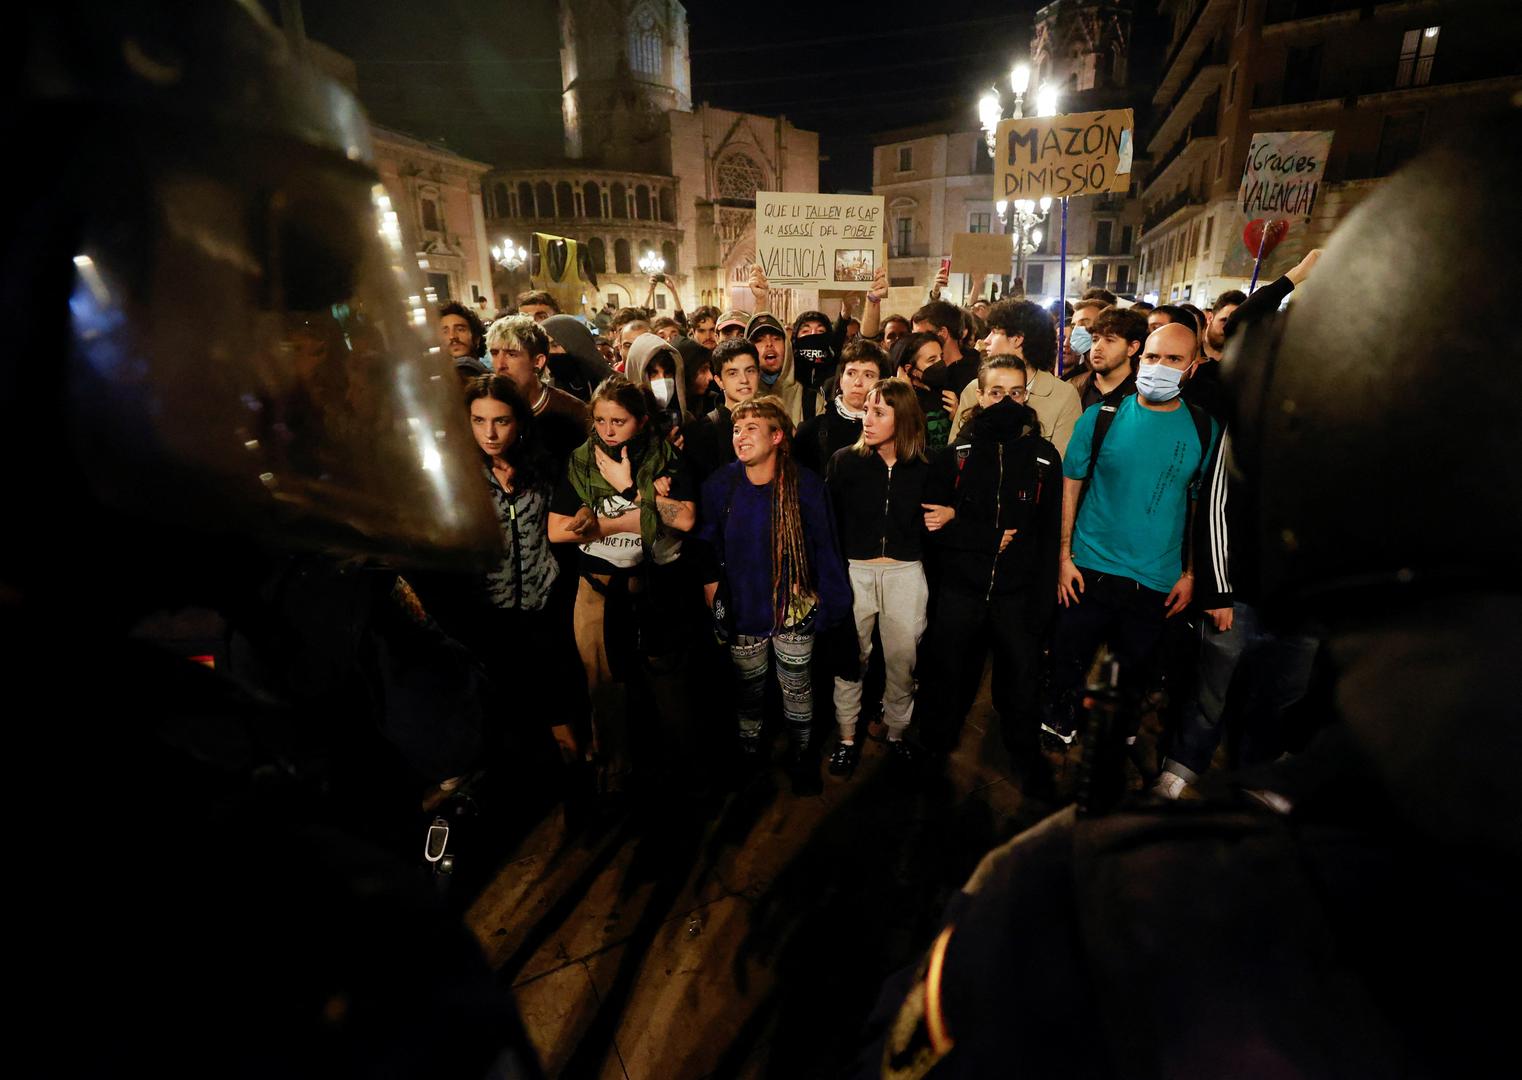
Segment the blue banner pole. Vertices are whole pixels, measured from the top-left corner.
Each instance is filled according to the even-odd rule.
[[[1057,374],[1060,379],[1064,373],[1064,336],[1066,269],[1066,256],[1068,232],[1068,197],[1064,196],[1062,200],[1059,277],[1059,301],[1055,318],[1057,346]]]

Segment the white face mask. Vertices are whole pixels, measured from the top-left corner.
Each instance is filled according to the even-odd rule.
[[[650,381],[651,391],[658,405],[664,409],[676,397],[676,386],[674,378],[657,378]]]

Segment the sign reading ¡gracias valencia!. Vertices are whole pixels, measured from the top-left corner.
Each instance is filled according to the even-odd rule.
[[[1129,188],[1133,149],[1134,124],[1132,110],[1123,109],[1001,121],[996,132],[994,199],[1001,200],[1055,198],[1123,191]]]

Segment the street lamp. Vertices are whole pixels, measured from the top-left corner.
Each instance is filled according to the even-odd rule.
[[[653,251],[647,251],[641,257],[638,264],[641,272],[647,276],[654,276],[662,273],[665,268],[665,260]]]
[[[525,265],[529,258],[529,252],[525,247],[519,246],[515,248],[513,242],[508,238],[504,238],[501,245],[493,245],[490,250],[493,260],[503,269],[510,273],[514,273]]]
[[[1020,280],[1023,285],[1026,256],[1034,253],[1039,248],[1043,234],[1039,224],[1046,220],[1052,204],[1052,199],[1044,195],[1039,201],[1027,200],[998,200],[995,205],[1006,232],[1012,235],[1013,277]]]
[[[997,87],[992,87],[979,99],[978,108],[980,123],[985,135],[985,142],[992,158],[995,152],[997,127],[1003,116],[1003,106]],[[1030,69],[1028,64],[1021,62],[1014,65],[1010,74],[1010,85],[1014,100],[1011,117],[1015,119],[1023,118],[1024,97],[1029,86]]]
[[[1054,116],[1058,114],[1059,88],[1054,84],[1047,83],[1042,86],[1037,95],[1037,117]]]

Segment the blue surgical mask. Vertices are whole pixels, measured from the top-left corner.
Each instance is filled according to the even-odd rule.
[[[1091,333],[1087,327],[1077,326],[1072,329],[1070,337],[1070,348],[1076,354],[1088,353],[1092,349],[1093,341]]]
[[[1142,363],[1139,368],[1136,379],[1137,392],[1150,403],[1159,404],[1172,400],[1180,394],[1184,371],[1160,363]]]

